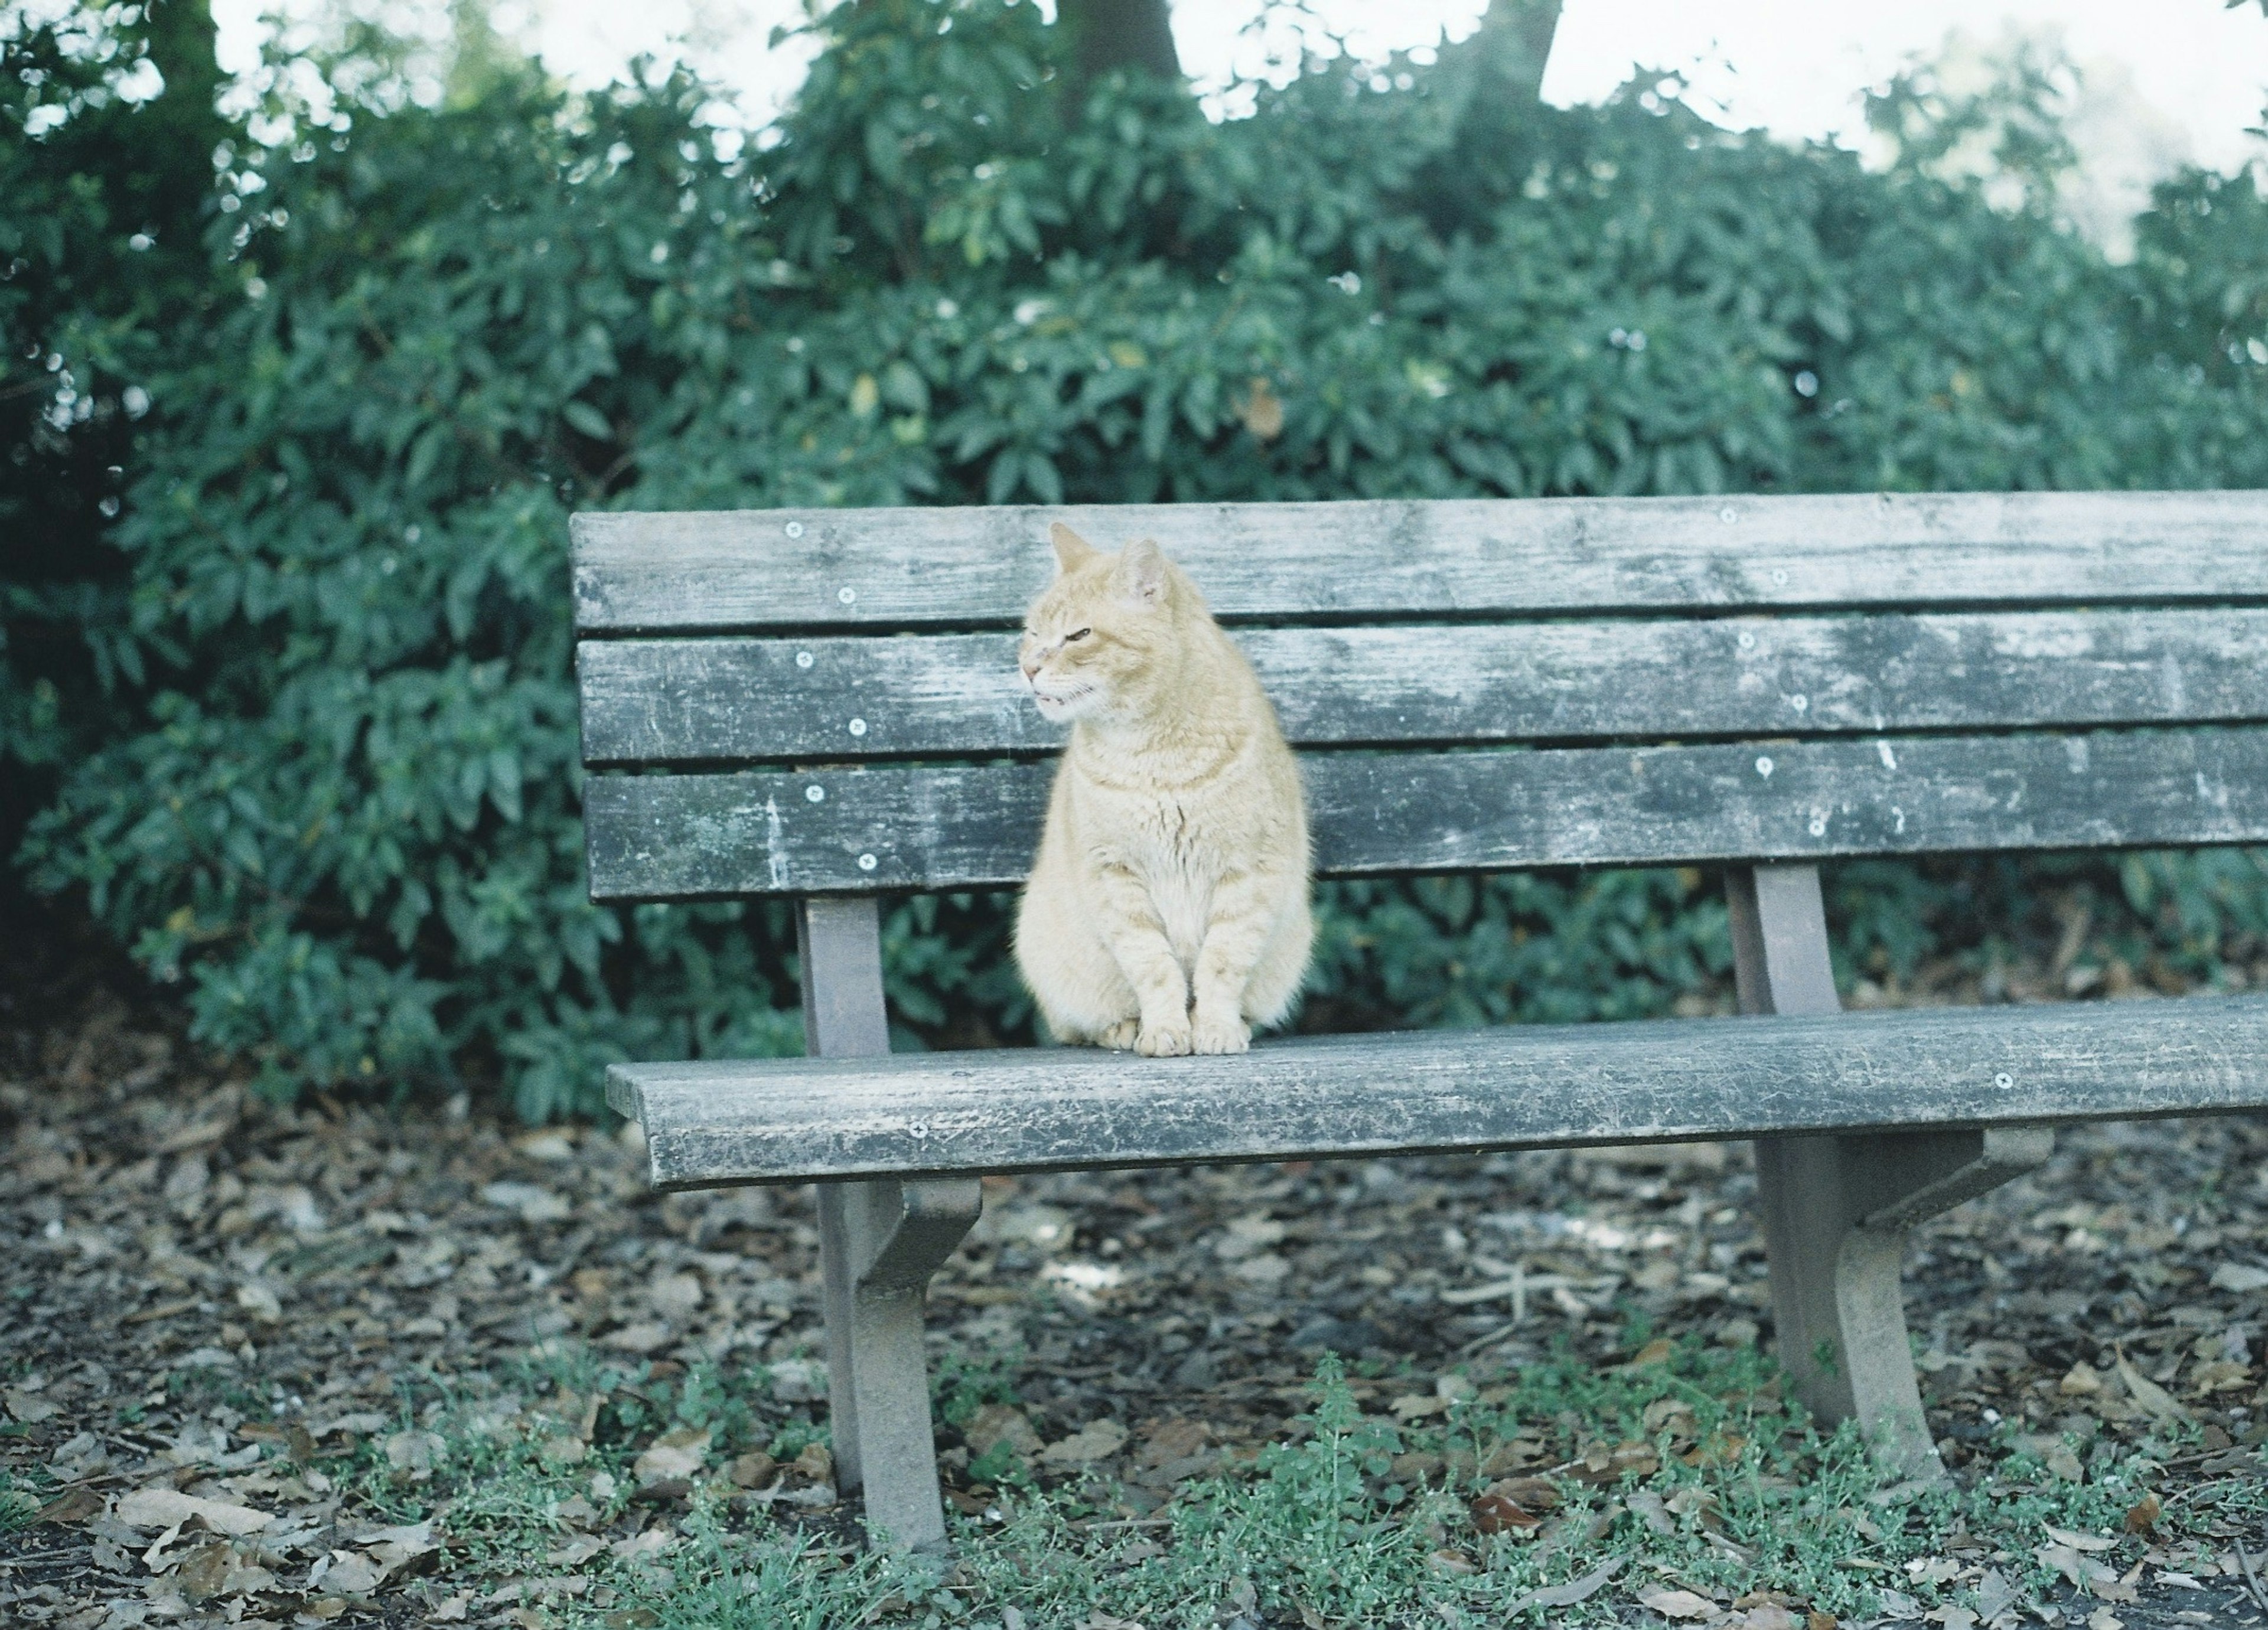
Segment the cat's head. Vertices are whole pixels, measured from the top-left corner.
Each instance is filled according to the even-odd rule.
[[[1027,612],[1019,663],[1043,717],[1054,722],[1138,714],[1155,683],[1170,674],[1182,645],[1182,623],[1196,601],[1195,590],[1151,540],[1130,544],[1116,555],[1102,553],[1058,521],[1049,528],[1059,566],[1058,574]]]

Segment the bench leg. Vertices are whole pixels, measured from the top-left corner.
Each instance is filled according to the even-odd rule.
[[[1907,1476],[1934,1479],[1945,1476],[1922,1410],[1904,1312],[1900,1270],[1911,1228],[2040,1164],[2052,1149],[2049,1129],[2010,1128],[1786,1136],[1756,1140],[1755,1147],[1780,1361],[1796,1395],[1823,1424],[1859,1420],[1882,1462]],[[1817,868],[1792,865],[1736,868],[1727,879],[1740,1006],[1747,1013],[1829,1013],[1841,1011],[1833,985]]]
[[[829,1384],[830,1428],[838,1489],[864,1489],[867,1526],[897,1549],[940,1550],[946,1537],[926,1376],[924,1316],[926,1282],[973,1225],[981,1207],[981,1184],[972,1178],[904,1182],[893,1179],[821,1184],[817,1186]],[[806,899],[798,912],[807,1048],[814,1057],[873,1056],[888,1052],[876,902],[870,899]]]
[[[1780,1359],[1797,1398],[1822,1422],[1859,1420],[1881,1460],[1905,1476],[1934,1479],[1945,1475],[1923,1412],[1903,1307],[1901,1272],[1908,1232],[1914,1225],[2038,1166],[2052,1150],[2053,1132],[2045,1127],[1759,1138],[1755,1146]]]
[[[981,1185],[974,1178],[912,1183],[887,1180],[819,1184],[832,1442],[838,1489],[864,1489],[867,1527],[898,1549],[940,1550],[946,1537],[926,1375],[924,1321],[925,1282],[975,1222],[981,1206]]]

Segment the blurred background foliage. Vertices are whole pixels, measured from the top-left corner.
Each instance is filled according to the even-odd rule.
[[[587,96],[563,92],[461,6],[447,52],[350,23],[277,45],[251,109],[223,118],[205,5],[164,0],[152,11],[112,5],[6,38],[0,98],[0,830],[24,886],[78,904],[187,1002],[200,1037],[260,1065],[271,1087],[501,1082],[531,1118],[593,1110],[609,1058],[797,1049],[791,926],[777,906],[597,909],[584,897],[565,542],[572,509],[1853,490],[2268,486],[2268,210],[2251,180],[2191,171],[2162,184],[2119,264],[2058,218],[2059,75],[2026,60],[1963,97],[1917,68],[1873,106],[1888,165],[1713,128],[1651,74],[1600,108],[1538,104],[1535,6],[1513,4],[1432,62],[1317,60],[1242,118],[1211,124],[1112,0],[1069,4],[1062,27],[1008,0],[857,0],[813,21],[823,48],[793,108],[753,143],[719,137],[714,89],[673,71]],[[1716,879],[1689,870],[1331,886],[1307,1024],[1319,1028],[1637,1016],[1719,999],[1729,954]],[[2244,984],[2268,937],[2268,873],[2250,852],[1842,866],[1830,884],[1844,978],[1893,985],[1951,957],[1986,976],[2031,948],[2072,983]],[[1027,1036],[1030,1016],[1005,967],[1003,899],[907,902],[888,916],[889,985],[907,1045]],[[1114,59],[1094,18],[1136,37]]]

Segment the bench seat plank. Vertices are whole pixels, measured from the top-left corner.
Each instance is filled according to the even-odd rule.
[[[2268,843],[2268,727],[2066,735],[1953,736],[1679,747],[1304,756],[1318,872],[1336,875],[1999,851]],[[1052,762],[984,765],[895,765],[814,771],[592,778],[584,786],[593,897],[628,899],[1012,887],[1022,881],[1035,847]]]
[[[1610,612],[1707,608],[2095,603],[2268,599],[2268,553],[2257,546],[2268,516],[2268,493],[2200,491],[1388,501],[1043,507],[973,507],[578,514],[574,517],[576,623],[583,632],[1012,625],[1053,569],[1044,542],[1049,521],[1063,519],[1106,549],[1148,535],[1189,570],[1219,614],[1233,618]]]
[[[1086,1049],[1000,1050],[865,1058],[615,1065],[609,1071],[610,1102],[644,1124],[653,1184],[668,1190],[755,1181],[1062,1169],[1742,1138],[1785,1132],[1967,1126],[2239,1110],[2268,1107],[2268,998],[2247,997],[1291,1037],[1240,1055],[1152,1060]]]
[[[2218,722],[2268,719],[2268,608],[2150,610],[1311,628],[1247,628],[1238,632],[1295,744],[1420,744]],[[577,653],[587,763],[739,762],[1027,753],[1058,748],[1065,731],[1041,719],[1017,670],[1012,633],[924,637],[585,640]]]

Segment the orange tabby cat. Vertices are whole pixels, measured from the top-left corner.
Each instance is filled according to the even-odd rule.
[[[1050,529],[1060,572],[1030,609],[1019,659],[1043,717],[1073,722],[1016,925],[1016,960],[1049,1029],[1059,1040],[1160,1055],[1241,1051],[1254,1027],[1280,1021],[1296,998],[1311,948],[1308,833],[1299,772],[1271,706],[1247,660],[1213,620],[1195,586],[1150,541],[1107,556],[1058,523]]]

